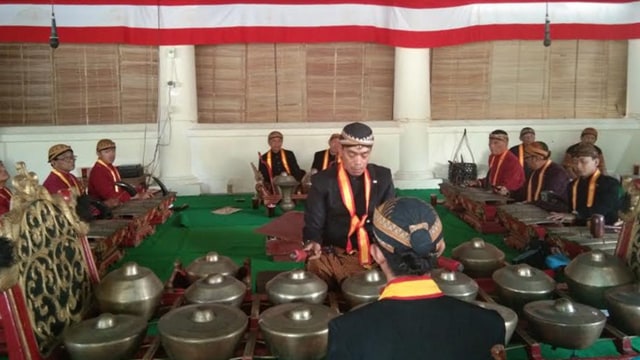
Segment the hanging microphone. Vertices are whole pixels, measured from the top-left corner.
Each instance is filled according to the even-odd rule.
[[[59,45],[59,40],[57,30],[56,22],[54,13],[52,11],[51,26],[51,33],[49,39],[49,44],[51,48],[56,49]]]
[[[543,44],[545,47],[549,47],[551,44],[550,25],[550,21],[548,17],[547,17],[545,21],[544,30],[544,37]]]

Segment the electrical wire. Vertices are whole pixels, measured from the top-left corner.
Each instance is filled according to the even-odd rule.
[[[169,73],[169,78],[166,82],[162,82],[159,86],[167,86],[166,103],[163,109],[162,104],[158,104],[158,119],[156,129],[156,142],[154,147],[153,158],[144,167],[149,174],[154,174],[158,167],[159,163],[158,159],[160,147],[170,145],[172,137],[172,105],[173,101],[172,94],[178,83],[177,69],[175,55],[175,50],[173,48],[174,54],[171,58]],[[158,46],[160,46],[160,34],[161,28],[160,1],[157,2],[157,20],[158,42]],[[168,56],[168,54],[162,54],[159,51],[159,56]],[[146,143],[146,127],[145,129],[145,145]],[[164,121],[160,118],[164,115]]]
[[[171,142],[172,130],[171,126],[172,120],[171,114],[172,100],[172,94],[173,86],[167,85],[167,102],[163,113],[167,115],[164,121],[158,121],[156,144],[154,148],[154,154],[152,160],[145,167],[148,173],[153,174],[158,166],[159,150],[161,146],[168,146]],[[175,66],[175,59],[173,62],[173,66]]]

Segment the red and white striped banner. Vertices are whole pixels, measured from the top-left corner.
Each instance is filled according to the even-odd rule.
[[[482,0],[359,0],[348,3],[336,0],[323,0],[319,2],[308,0],[256,0],[249,3],[221,0],[53,0],[59,38],[62,43],[120,43],[154,45],[205,44],[272,42],[372,42],[405,47],[435,47],[479,41],[502,40],[542,40],[547,3],[538,1]],[[548,6],[552,39],[629,39],[640,38],[640,1],[549,1]],[[0,42],[47,42],[50,34],[52,2],[43,0],[17,1],[0,0]]]

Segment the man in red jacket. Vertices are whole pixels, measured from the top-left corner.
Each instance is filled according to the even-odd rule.
[[[132,197],[115,183],[122,181],[118,169],[113,165],[116,155],[116,145],[111,139],[102,139],[97,143],[96,150],[98,158],[89,175],[88,188],[88,194],[93,198],[101,201],[111,208],[119,205],[132,199],[142,199],[151,197],[149,193],[143,191],[138,193]]]
[[[59,194],[67,190],[74,192],[78,195],[84,194],[84,187],[82,184],[71,171],[75,169],[75,162],[77,157],[74,154],[73,150],[69,145],[63,144],[57,144],[50,147],[48,154],[48,160],[52,167],[51,172],[45,180],[43,186],[48,190],[50,194]]]
[[[472,186],[492,187],[495,192],[506,196],[520,189],[523,185],[525,180],[523,167],[520,164],[517,157],[509,151],[508,142],[509,141],[508,134],[502,130],[494,130],[489,137],[489,147],[490,151],[489,162],[489,170],[485,178],[477,180],[468,184]]]

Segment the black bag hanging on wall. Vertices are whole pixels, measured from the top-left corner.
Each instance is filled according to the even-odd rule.
[[[464,129],[463,135],[459,143],[453,156],[453,160],[449,161],[448,180],[455,185],[460,185],[469,180],[477,180],[477,166],[468,141],[466,129]],[[461,154],[460,156],[460,162],[455,161],[461,149],[463,142],[471,155],[472,162],[465,162]]]

